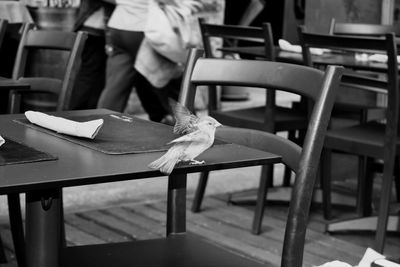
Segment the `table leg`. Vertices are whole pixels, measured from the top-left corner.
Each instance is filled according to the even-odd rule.
[[[171,174],[168,179],[168,185],[167,208],[167,236],[173,234],[182,233],[186,232],[186,192],[187,174]]]
[[[61,200],[60,202],[61,189],[50,189],[52,190],[26,192],[26,266],[31,267],[55,267],[59,265],[60,242],[60,230]]]
[[[20,202],[20,198],[18,193],[7,194],[10,225],[16,258],[19,267],[26,266],[25,261],[25,241],[23,223]]]

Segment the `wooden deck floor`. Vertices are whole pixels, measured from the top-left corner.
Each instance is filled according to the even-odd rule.
[[[200,235],[224,247],[261,260],[267,263],[266,266],[279,266],[287,207],[283,205],[274,205],[266,208],[262,234],[258,237],[249,233],[254,208],[247,206],[226,205],[226,195],[220,196],[209,197],[205,199],[202,212],[195,214],[190,211],[191,200],[189,199],[187,205],[188,209],[187,214],[188,221],[187,228],[189,232]],[[117,206],[82,212],[66,214],[66,230],[68,246],[103,243],[156,238],[165,235],[165,216],[166,202],[161,200],[144,203],[124,203]],[[368,246],[371,246],[374,238],[373,234],[341,235],[329,235],[324,233],[324,222],[321,216],[321,212],[318,208],[312,210],[304,258],[304,266],[315,266],[333,260],[341,260],[356,265]],[[9,229],[7,224],[3,223],[0,230],[2,235],[9,263],[1,266],[17,266],[13,254],[13,247]],[[398,258],[400,250],[400,239],[398,235],[391,234],[387,241],[385,253],[389,256]]]

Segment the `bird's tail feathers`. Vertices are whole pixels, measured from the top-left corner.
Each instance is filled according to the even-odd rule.
[[[175,166],[178,161],[178,157],[169,157],[167,152],[167,154],[166,154],[162,156],[158,159],[152,162],[148,165],[148,167],[154,169],[158,169],[163,173],[167,175],[169,175],[173,170]]]

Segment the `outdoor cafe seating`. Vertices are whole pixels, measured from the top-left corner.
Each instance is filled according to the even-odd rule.
[[[180,161],[168,175],[148,165],[174,146],[170,142],[178,137],[173,126],[150,121],[144,116],[103,109],[71,110],[71,93],[80,65],[87,33],[53,29],[40,29],[34,23],[10,23],[0,18],[0,53],[3,42],[9,42],[8,31],[19,28],[14,67],[10,77],[0,77],[0,96],[7,95],[6,103],[0,109],[0,194],[5,196],[8,221],[0,221],[0,265],[49,267],[58,266],[232,266],[318,266],[328,261],[361,259],[361,252],[373,247],[375,255],[396,262],[400,260],[394,251],[400,246],[397,207],[400,197],[400,184],[398,152],[399,109],[398,52],[398,26],[345,22],[333,17],[326,33],[314,32],[302,25],[296,32],[297,43],[291,44],[280,37],[289,26],[284,23],[281,34],[274,21],[252,26],[261,9],[269,8],[267,1],[249,0],[253,5],[251,18],[241,18],[247,25],[217,24],[199,18],[198,23],[202,47],[188,49],[187,62],[182,66],[182,82],[178,101],[190,111],[190,124],[198,117],[209,115],[223,125],[216,129],[214,144],[195,158],[199,163]],[[160,182],[162,189],[157,191],[157,199],[142,194],[127,204],[111,202],[95,210],[65,211],[65,189],[96,186],[110,187],[125,182],[138,182],[139,186]],[[217,195],[206,194],[215,180],[228,178],[231,184],[252,180],[253,187],[248,190],[233,191],[220,187]],[[94,121],[100,124],[90,136],[75,135],[77,127]],[[295,95],[297,100],[280,106],[279,93]],[[51,120],[41,125],[31,119],[28,110]],[[207,94],[205,110],[198,110],[199,91]],[[338,177],[342,167],[350,170],[352,178]],[[65,125],[60,120],[74,126],[73,133],[61,130]],[[244,94],[244,98],[228,95],[230,88]],[[252,104],[254,95],[264,100],[261,106]],[[302,4],[294,0],[297,13]],[[369,262],[367,266],[387,266]],[[22,193],[26,205],[20,206]],[[345,187],[337,186],[337,178]]]
[[[311,34],[306,32],[304,28],[299,28],[299,34],[303,49],[304,60],[307,65],[313,65],[309,51],[310,47],[326,48],[343,51],[360,51],[374,53],[380,53],[387,56],[387,66],[383,71],[388,74],[385,80],[378,79],[355,72],[351,69],[343,76],[342,81],[346,90],[363,90],[387,95],[386,117],[375,120],[364,120],[355,125],[334,128],[328,131],[326,141],[324,145],[324,155],[321,167],[322,171],[321,175],[323,180],[322,185],[325,195],[325,212],[330,218],[330,197],[331,171],[330,167],[331,151],[342,151],[367,157],[366,166],[362,161],[359,170],[364,176],[359,175],[358,184],[358,205],[361,205],[362,215],[367,216],[371,214],[371,202],[374,159],[379,158],[383,159],[383,178],[382,196],[378,211],[379,215],[376,237],[377,241],[376,247],[379,251],[383,251],[384,240],[386,231],[393,177],[395,173],[396,183],[400,183],[395,168],[398,138],[397,132],[399,104],[398,99],[398,81],[397,42],[393,33],[385,35],[385,38],[373,38],[348,36]],[[359,101],[358,106],[363,102]],[[366,168],[365,173],[362,168]],[[354,224],[349,221],[349,225]]]

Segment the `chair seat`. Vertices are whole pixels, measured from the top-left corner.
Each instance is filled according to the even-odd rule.
[[[68,247],[62,254],[62,258],[60,266],[65,267],[70,266],[76,267],[80,266],[91,267],[108,267],[112,266],[119,267],[142,266],[151,267],[213,267],[218,266],[241,267],[261,267],[266,265],[237,254],[220,247],[189,234],[184,234],[167,238],[110,244]]]
[[[350,152],[355,154],[368,156],[375,157],[383,157],[384,147],[384,143],[385,125],[381,123],[373,122],[362,124],[349,127],[346,127],[333,130],[329,130],[326,136],[325,143],[325,148],[335,149],[346,152]],[[397,142],[399,147],[400,142],[400,138]]]
[[[216,120],[224,122],[224,124],[235,127],[250,128],[260,130],[267,130],[264,122],[265,118],[265,107],[262,106],[253,108],[224,111],[210,111],[210,116],[214,117]],[[308,120],[306,114],[289,108],[280,107],[275,110],[275,131],[284,131],[302,129],[306,129]]]

